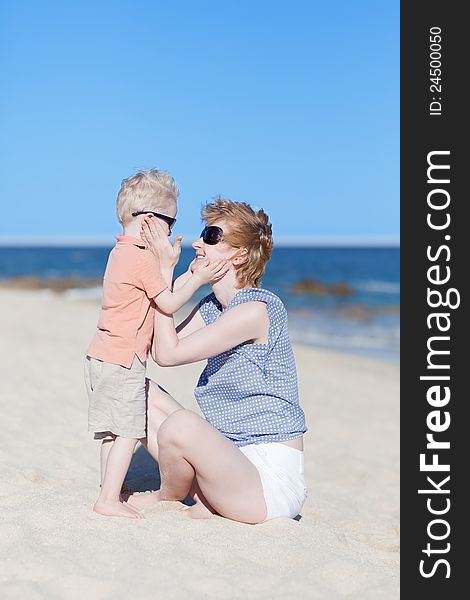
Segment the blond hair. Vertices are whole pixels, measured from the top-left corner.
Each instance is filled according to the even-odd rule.
[[[116,201],[116,210],[119,221],[123,225],[128,224],[132,219],[132,213],[144,210],[159,212],[164,212],[175,204],[179,193],[178,187],[173,177],[168,173],[154,169],[146,171],[139,171],[135,174],[123,180]]]
[[[235,265],[239,287],[259,287],[261,278],[264,273],[266,265],[271,255],[273,245],[272,234],[272,227],[267,214],[262,209],[258,210],[253,209],[249,204],[242,202],[235,202],[219,197],[202,208],[202,218],[209,226],[219,220],[224,220],[229,230],[228,233],[224,231],[223,240],[235,248],[247,248],[246,260],[239,265]]]

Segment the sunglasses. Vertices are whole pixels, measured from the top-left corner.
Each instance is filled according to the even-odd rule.
[[[204,243],[211,245],[215,245],[220,242],[223,238],[223,231],[220,227],[214,226],[205,226],[200,235]]]
[[[176,218],[171,217],[156,212],[144,210],[142,211],[133,212],[132,215],[134,217],[144,214],[151,214],[156,217],[164,221],[168,224],[169,228],[169,235],[170,235],[173,227],[176,222]]]

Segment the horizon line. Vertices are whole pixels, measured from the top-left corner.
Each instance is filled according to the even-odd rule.
[[[290,236],[286,235],[274,238],[274,247],[358,247],[362,246],[371,247],[400,247],[400,235],[346,235]],[[106,235],[88,236],[40,235],[30,236],[0,235],[0,247],[112,247],[115,242],[115,236]],[[197,234],[193,235],[185,235],[181,247],[191,247],[191,241],[198,238]]]

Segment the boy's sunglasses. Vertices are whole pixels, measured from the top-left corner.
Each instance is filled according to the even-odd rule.
[[[172,229],[174,225],[176,222],[176,218],[171,217],[156,212],[144,210],[142,211],[133,212],[132,215],[134,217],[144,214],[151,214],[156,217],[161,219],[167,223],[169,227],[169,234],[171,234]]]
[[[223,238],[223,231],[220,227],[214,226],[205,226],[200,235],[204,243],[211,245],[215,245],[220,242]]]

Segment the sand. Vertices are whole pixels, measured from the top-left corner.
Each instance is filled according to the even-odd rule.
[[[399,597],[399,443],[398,366],[376,360],[295,345],[301,397],[309,428],[306,438],[306,475],[310,493],[299,520],[278,519],[254,527],[217,517],[199,521],[187,519],[180,503],[165,503],[146,512],[144,521],[101,517],[90,510],[98,489],[98,446],[87,433],[87,402],[82,375],[82,357],[97,322],[98,308],[96,302],[79,301],[48,291],[1,290],[0,295],[0,339],[2,376],[0,382],[1,443],[0,448],[0,586],[2,599],[119,599],[129,597],[143,599],[225,599],[354,598],[379,600]],[[204,363],[165,369],[151,364],[149,374],[186,406],[196,410],[192,390]],[[133,489],[143,490],[158,486],[155,465],[143,448],[137,449],[127,480]]]

